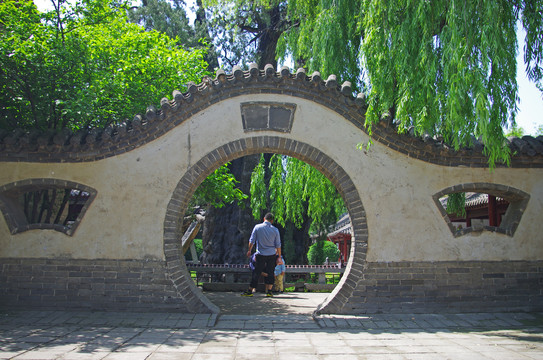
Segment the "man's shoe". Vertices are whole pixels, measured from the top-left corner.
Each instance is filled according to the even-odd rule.
[[[271,291],[267,291],[266,296],[269,297],[273,297],[273,293]]]
[[[253,296],[253,294],[251,290],[247,290],[240,295],[243,296],[249,297]]]

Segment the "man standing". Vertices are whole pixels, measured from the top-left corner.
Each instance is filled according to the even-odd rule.
[[[251,251],[256,242],[256,261],[255,268],[252,273],[252,277],[249,289],[242,294],[242,296],[253,296],[253,290],[257,287],[259,278],[262,272],[268,273],[265,279],[266,296],[273,297],[272,290],[274,282],[274,271],[276,264],[276,258],[277,254],[281,259],[281,243],[278,229],[272,225],[274,218],[273,214],[267,213],[264,218],[263,223],[256,225],[253,230],[250,237],[248,246],[247,257],[251,257]]]

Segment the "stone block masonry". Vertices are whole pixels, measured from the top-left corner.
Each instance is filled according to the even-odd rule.
[[[155,311],[175,310],[182,312],[188,312],[186,301],[178,296],[166,274],[165,263],[161,261],[149,260],[91,260],[33,259],[29,258],[11,259],[0,259],[0,306],[14,308],[38,307],[42,309],[65,309]]]
[[[332,312],[348,314],[381,313],[422,313],[430,311],[449,312],[474,312],[497,311],[501,312],[520,311],[543,311],[543,261],[519,261],[485,262],[472,261],[470,262],[407,262],[367,263],[356,289],[343,308]]]
[[[385,313],[470,312],[498,311],[502,312],[517,311],[543,311],[543,261],[511,261],[507,262],[406,262],[368,263],[359,277],[355,280],[356,288],[341,308],[327,307],[323,313],[366,314]],[[58,260],[25,258],[27,259],[0,259],[0,307],[21,308],[138,311],[166,311],[193,312],[193,304],[178,296],[162,261],[110,260]]]

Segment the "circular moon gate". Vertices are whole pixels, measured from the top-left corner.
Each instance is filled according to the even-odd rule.
[[[339,312],[345,305],[352,295],[365,264],[368,239],[368,232],[365,211],[357,190],[349,175],[331,158],[316,148],[305,143],[283,137],[265,136],[257,136],[238,140],[228,143],[213,150],[188,169],[177,185],[168,204],[164,224],[164,250],[168,274],[179,296],[185,300],[190,311],[205,313],[219,313],[218,307],[209,301],[196,287],[187,269],[181,249],[180,237],[183,215],[194,192],[207,176],[224,164],[235,159],[248,155],[262,153],[277,153],[297,158],[313,166],[327,177],[335,186],[341,195],[346,205],[351,218],[353,238],[349,260],[343,278],[326,301],[315,310],[319,313],[332,313]]]

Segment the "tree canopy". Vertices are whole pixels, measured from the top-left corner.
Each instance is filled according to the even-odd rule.
[[[222,66],[228,69],[236,65],[244,65],[255,61],[262,68],[267,64],[277,65],[277,46],[279,39],[283,32],[291,26],[285,17],[288,2],[273,0],[262,0],[253,1],[235,0],[231,1],[223,0],[203,0],[203,4],[210,13],[210,18],[208,23]]]
[[[543,41],[543,3],[539,1],[501,1],[489,0],[467,1],[447,0],[429,1],[423,0],[387,2],[374,0],[358,1],[347,0],[338,2],[322,1],[289,1],[289,11],[300,20],[300,27],[295,34],[285,37],[286,49],[299,56],[318,59],[308,64],[321,65],[319,58],[359,45],[358,56],[351,56],[352,52],[345,52],[340,56],[330,56],[329,61],[336,64],[323,66],[324,70],[333,69],[346,80],[341,68],[352,69],[358,66],[370,102],[366,115],[366,125],[368,129],[386,113],[396,124],[400,133],[412,128],[418,136],[427,134],[444,137],[445,142],[456,148],[472,145],[474,137],[482,139],[491,167],[498,161],[508,162],[510,154],[504,139],[502,128],[514,123],[518,100],[516,78],[517,24],[521,23],[526,30],[525,56],[526,72],[542,91]],[[346,24],[351,24],[339,39],[331,30],[334,26],[341,29]],[[325,18],[325,22],[314,22],[303,16],[311,7],[315,19]],[[314,47],[302,46],[310,42]]]
[[[353,0],[331,1],[303,0],[289,0],[284,21],[291,25],[283,34],[279,41],[277,56],[284,61],[291,57],[296,63],[305,67],[311,72],[319,71],[326,77],[331,74],[335,74],[344,81],[350,81],[356,88],[360,89],[365,71],[361,65],[360,56],[360,48],[363,37],[360,18],[361,12],[361,1]]]
[[[325,77],[333,73],[357,86],[357,91],[366,92],[369,105],[365,120],[370,135],[373,124],[384,117],[394,122],[400,132],[411,131],[418,135],[439,136],[455,148],[471,145],[475,137],[483,141],[491,167],[498,161],[508,161],[510,154],[505,142],[503,129],[514,125],[518,99],[516,79],[517,25],[526,29],[524,66],[529,77],[543,92],[543,2],[531,0],[474,0],[470,1],[446,0],[405,0],[389,3],[376,0],[286,0],[205,0],[208,11],[197,10],[198,29],[188,23],[185,4],[181,1],[145,0],[128,11],[131,20],[145,26],[140,28],[126,22],[128,4],[121,0],[83,0],[70,5],[64,0],[54,1],[55,10],[40,14],[30,0],[6,0],[1,3],[0,66],[1,94],[0,127],[46,128],[102,126],[127,119],[188,81],[199,81],[205,73],[202,69],[205,54],[197,40],[198,36],[213,38],[226,66],[258,61],[260,65],[280,59],[290,59],[312,71],[321,71]],[[198,46],[200,50],[184,51],[181,46]]]
[[[194,41],[193,33],[193,29],[190,25],[184,6],[184,1],[178,0],[167,1],[157,0],[143,0],[140,6],[133,6],[128,13],[129,20],[142,26],[148,31],[155,30],[164,33],[174,40],[176,37],[180,45],[185,46]]]
[[[248,197],[237,186],[238,182],[228,169],[228,164],[225,164],[208,176],[198,188],[192,198],[189,207],[199,206],[221,208],[227,204],[230,204],[236,202],[243,205],[242,201]]]
[[[276,49],[276,58],[293,61],[306,67],[310,71],[320,71],[324,77],[334,73],[343,81],[351,81],[358,90],[366,93],[369,105],[366,113],[365,124],[371,136],[372,125],[384,118],[394,122],[399,133],[410,131],[419,136],[427,135],[439,137],[456,149],[473,144],[475,138],[482,140],[491,168],[498,162],[508,163],[510,155],[504,136],[504,128],[514,125],[518,101],[518,93],[516,80],[518,43],[516,34],[519,23],[526,31],[524,62],[528,76],[543,92],[543,2],[531,0],[473,0],[469,1],[447,0],[403,0],[391,2],[376,0],[290,0],[286,2],[275,0],[255,0],[247,2],[220,0],[207,1],[217,13],[229,12],[227,25],[234,36],[228,38],[232,44],[245,45],[249,42],[260,48],[265,34],[272,32],[280,34]],[[276,20],[270,21],[258,16],[259,12],[268,14],[273,9],[278,9]],[[247,52],[238,56],[237,61],[256,61],[255,55]]]
[[[310,265],[320,265],[324,264],[327,258],[331,262],[337,262],[341,254],[339,249],[333,242],[321,239],[310,246],[307,257]]]
[[[142,26],[148,31],[155,30],[165,34],[172,39],[175,39],[181,48],[206,49],[205,60],[208,64],[209,71],[214,71],[218,66],[218,60],[210,40],[209,27],[205,12],[202,8],[198,7],[194,24],[190,24],[185,1],[181,0],[143,0],[139,3],[135,4],[128,9],[128,20]]]
[[[71,5],[59,0],[55,10],[45,13],[39,13],[31,0],[7,0],[0,3],[0,127],[10,129],[17,127],[25,129],[46,129],[103,127],[133,118],[135,114],[145,112],[148,105],[158,104],[165,94],[171,94],[174,89],[182,90],[189,81],[199,82],[204,75],[208,75],[204,49],[184,49],[179,46],[179,41],[157,31],[146,31],[143,27],[127,22],[126,7],[111,0],[87,0]]]

